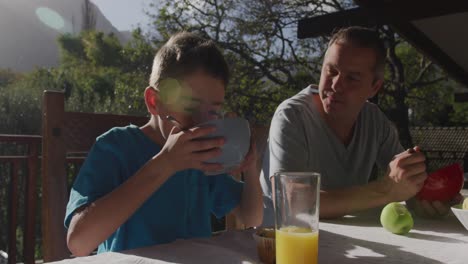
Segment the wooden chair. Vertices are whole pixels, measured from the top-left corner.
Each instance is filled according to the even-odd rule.
[[[42,221],[43,257],[45,262],[60,260],[71,257],[66,244],[66,231],[63,224],[64,220],[66,205],[69,197],[66,167],[68,162],[72,162],[79,158],[75,158],[75,154],[82,154],[87,152],[93,144],[96,137],[115,126],[125,126],[131,123],[140,126],[148,121],[148,117],[104,114],[68,112],[64,110],[65,93],[56,91],[45,91],[43,95],[42,162]],[[268,129],[264,127],[258,127],[255,134],[259,153],[263,153]],[[225,224],[227,230],[244,228],[242,224],[237,221],[233,215],[228,215]]]
[[[42,146],[42,223],[43,257],[45,262],[59,260],[70,257],[66,242],[66,231],[64,227],[64,220],[66,205],[69,197],[66,164],[71,159],[69,154],[85,153],[91,148],[97,136],[116,126],[125,126],[131,123],[140,126],[148,122],[148,117],[105,114],[66,112],[64,106],[65,97],[63,92],[53,91],[45,91],[43,95]]]

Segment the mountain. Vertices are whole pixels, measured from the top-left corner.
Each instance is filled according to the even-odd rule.
[[[0,0],[0,68],[9,68],[15,71],[23,72],[32,70],[36,67],[53,67],[58,65],[59,59],[59,50],[56,40],[59,35],[64,33],[77,34],[80,32],[83,26],[83,5],[86,0],[13,0]],[[96,26],[97,30],[107,33],[114,33],[121,42],[125,42],[131,37],[128,32],[120,32],[111,24],[94,4],[90,3],[90,7],[94,10]]]

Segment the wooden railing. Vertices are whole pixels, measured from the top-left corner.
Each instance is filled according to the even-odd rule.
[[[23,261],[26,263],[34,263],[35,243],[36,217],[37,189],[36,189],[39,170],[39,149],[41,142],[41,136],[11,135],[0,135],[0,143],[2,147],[23,145],[27,152],[20,154],[15,153],[10,155],[2,153],[0,155],[0,165],[9,166],[9,173],[6,175],[1,175],[1,177],[9,177],[8,196],[8,211],[7,215],[8,221],[7,228],[8,258],[8,263],[15,263],[18,261],[17,256],[17,250],[16,231],[19,224],[18,217],[19,210],[20,188],[19,170],[23,169],[25,177],[25,191],[24,195],[25,207],[25,221],[23,235]]]
[[[36,220],[38,199],[39,199],[38,179],[40,175],[40,149],[43,137],[35,135],[10,135],[0,134],[0,168],[7,173],[0,175],[3,179],[9,179],[2,182],[9,182],[9,186],[0,186],[0,189],[5,189],[7,193],[8,208],[7,215],[7,223],[1,227],[7,226],[7,232],[8,264],[23,262],[27,264],[35,263],[36,233],[39,224]],[[67,168],[67,175],[76,175],[80,167],[84,161],[87,153],[83,152],[69,153],[66,158]],[[23,238],[23,248],[18,250],[17,246],[18,240],[16,230],[22,228]],[[19,218],[20,210],[24,210],[24,226],[20,226],[21,222]],[[25,193],[19,191],[22,189],[20,176],[24,175],[24,183]],[[24,195],[24,208],[20,203],[21,195]],[[22,252],[22,259],[18,258],[17,252]]]

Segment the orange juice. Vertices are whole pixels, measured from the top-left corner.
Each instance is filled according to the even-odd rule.
[[[318,231],[313,231],[309,228],[304,228],[292,226],[290,227],[284,227],[279,230],[276,230],[276,264],[291,264],[289,263],[300,264],[305,263],[310,264],[314,264],[318,263]]]

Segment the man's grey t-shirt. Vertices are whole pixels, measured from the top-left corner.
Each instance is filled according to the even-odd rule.
[[[266,207],[264,218],[264,225],[274,223],[272,209],[270,176],[277,172],[288,171],[306,171],[319,172],[321,176],[321,190],[367,184],[375,162],[381,168],[385,168],[394,156],[404,150],[399,142],[396,129],[376,105],[366,102],[358,117],[354,129],[352,138],[348,146],[344,145],[327,125],[321,116],[314,102],[313,97],[318,92],[314,86],[309,86],[294,96],[281,103],[275,112],[271,124],[268,143],[269,150],[265,154],[260,179],[264,195],[264,207]]]

